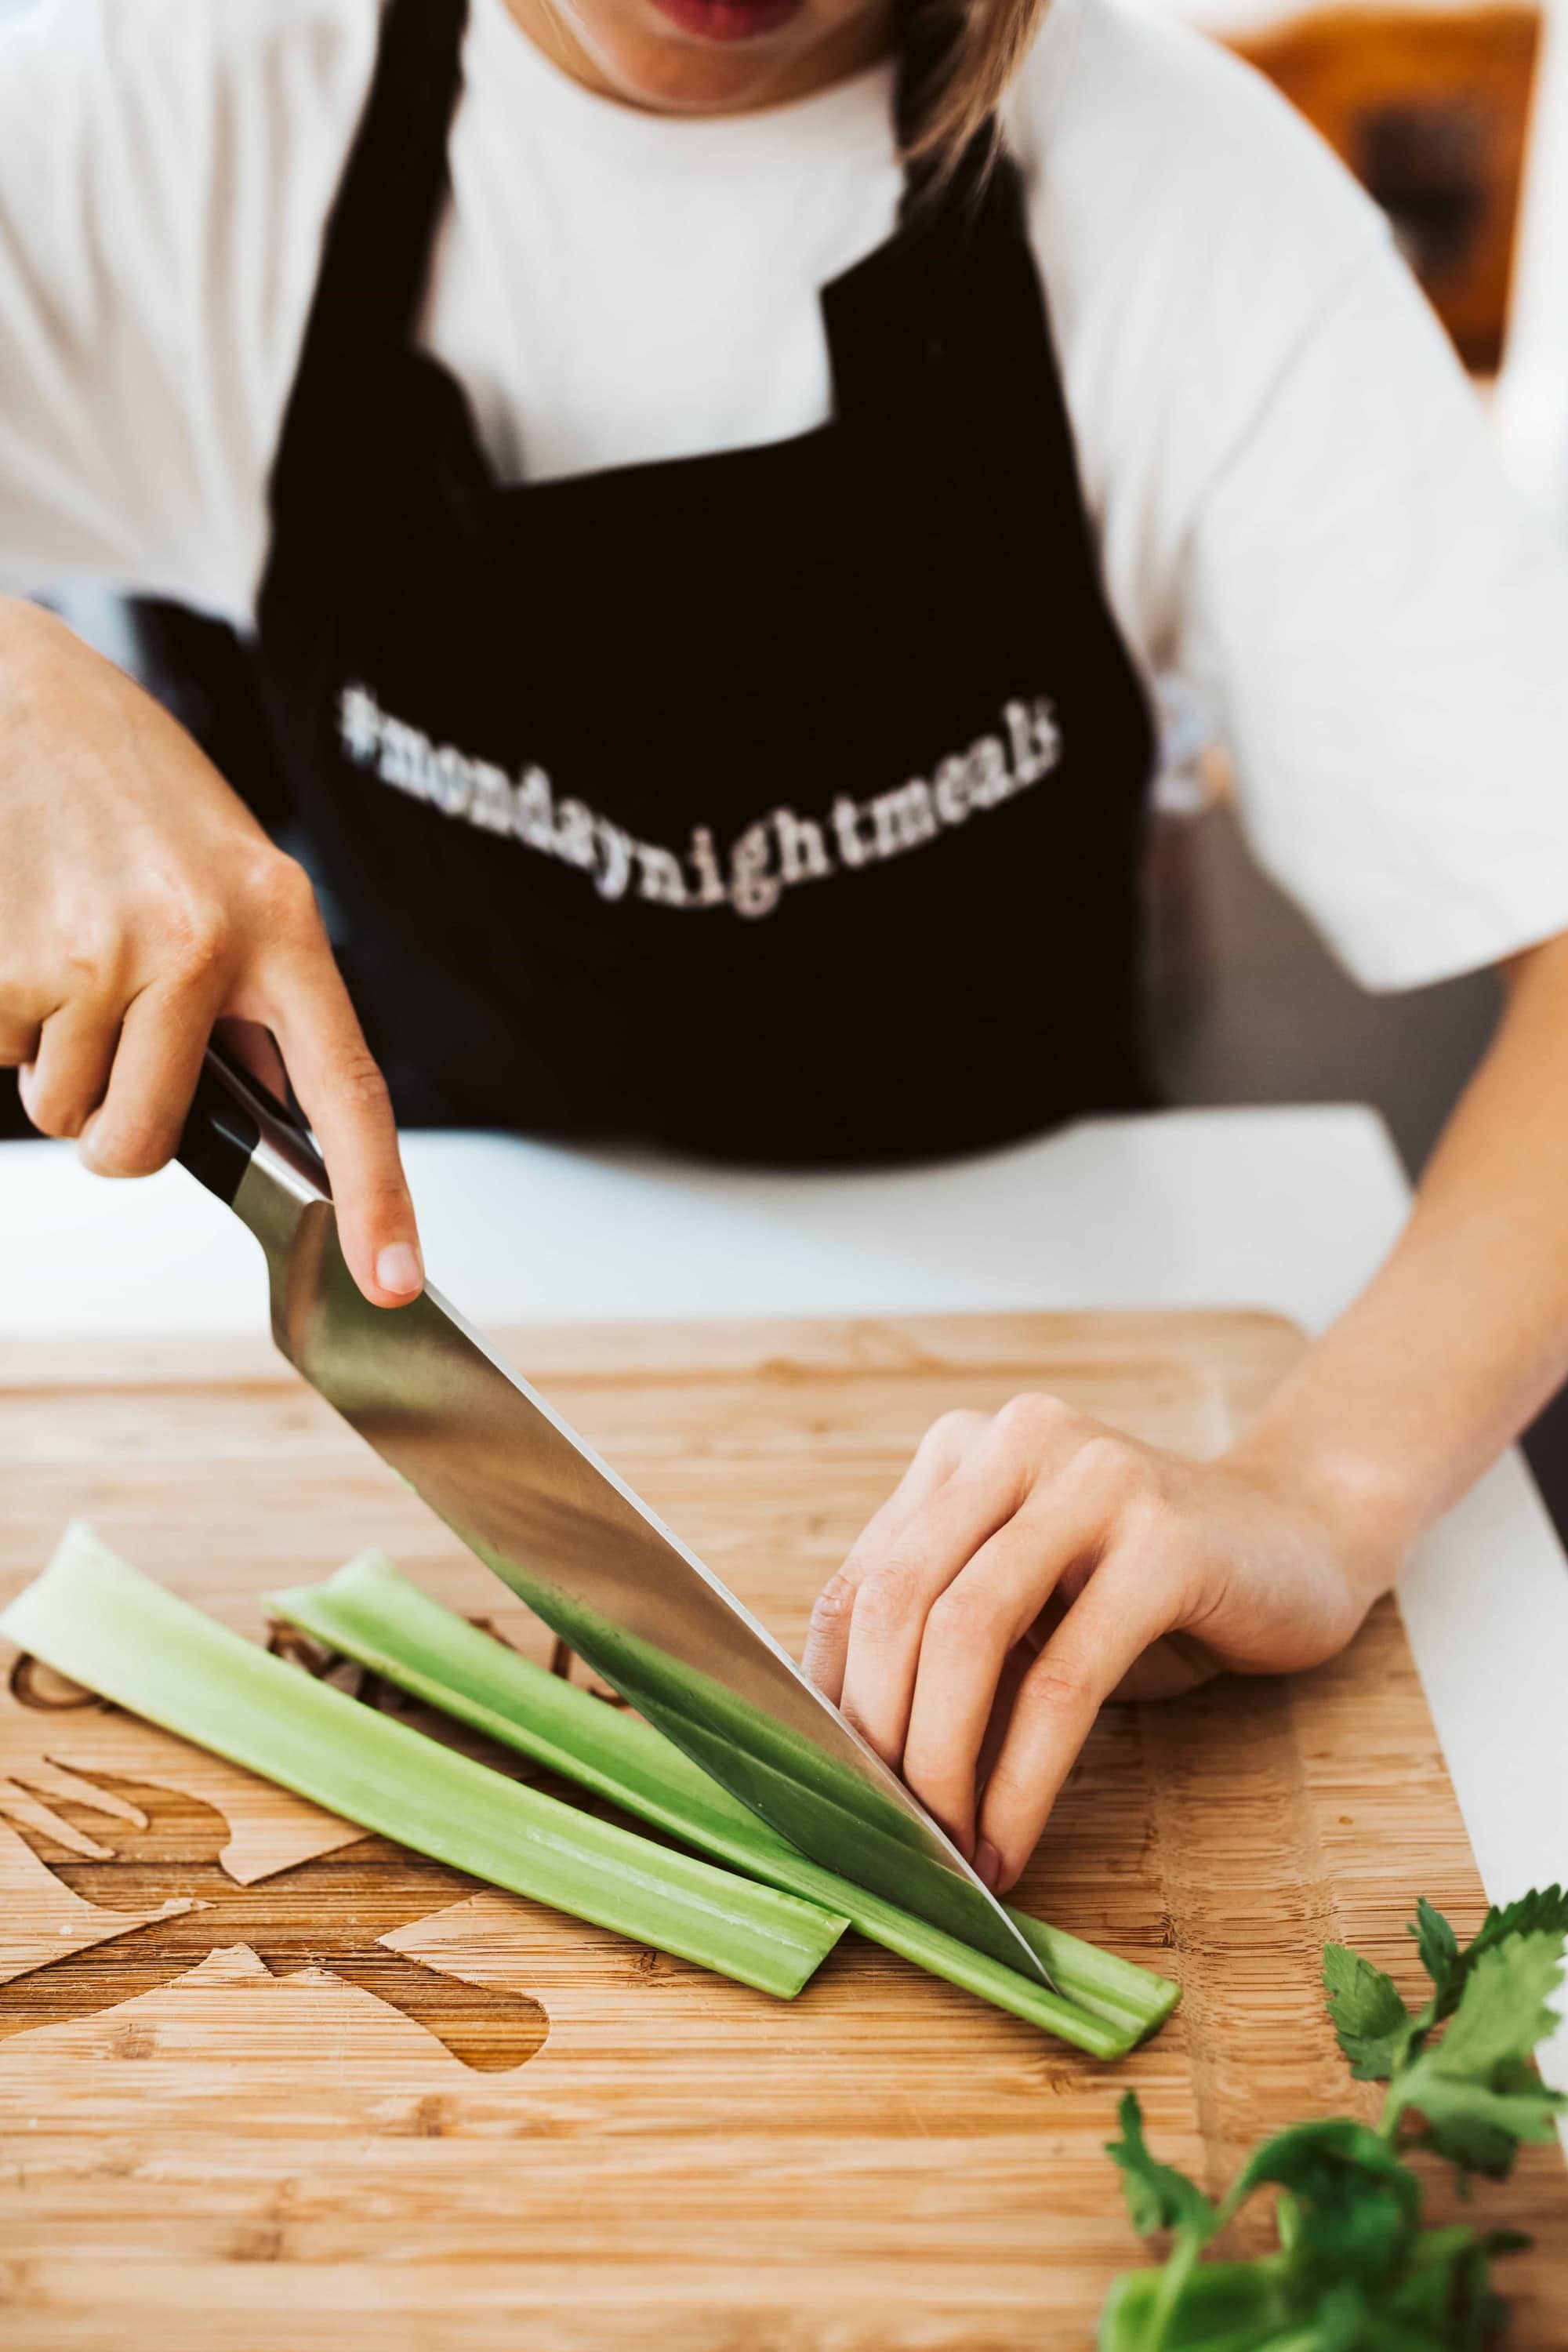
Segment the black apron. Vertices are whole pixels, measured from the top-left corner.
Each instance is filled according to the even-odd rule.
[[[374,84],[335,206],[272,483],[274,535],[258,610],[262,658],[282,720],[285,764],[321,877],[344,919],[349,982],[404,1119],[648,1143],[765,1163],[849,1164],[931,1156],[1013,1139],[1079,1112],[1145,1103],[1138,996],[1139,880],[1152,733],[1143,693],[1104,600],[1015,165],[984,171],[979,142],[945,193],[910,184],[893,237],[822,292],[835,394],[830,423],[782,443],[509,488],[495,481],[461,385],[414,340],[447,189],[446,140],[459,86],[466,0],[389,0]],[[900,70],[900,120],[918,100],[915,33]]]

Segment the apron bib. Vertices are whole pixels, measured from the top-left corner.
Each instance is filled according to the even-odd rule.
[[[447,191],[446,141],[459,87],[465,0],[389,0],[373,88],[336,205],[272,482],[273,542],[258,609],[263,665],[282,722],[284,763],[319,870],[346,922],[345,970],[404,1119],[645,1143],[778,1164],[873,1163],[970,1150],[1037,1131],[1074,1113],[1146,1103],[1138,1005],[1139,880],[1152,733],[1144,696],[1103,597],[1015,165],[981,172],[978,145],[944,196],[910,186],[893,237],[822,292],[835,399],[827,425],[781,443],[542,483],[497,483],[460,384],[414,341]]]

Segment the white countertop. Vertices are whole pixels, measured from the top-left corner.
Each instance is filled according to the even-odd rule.
[[[1059,1135],[956,1165],[879,1175],[776,1177],[574,1153],[490,1135],[430,1134],[406,1138],[406,1157],[432,1278],[480,1324],[666,1317],[1222,1305],[1268,1307],[1321,1329],[1366,1280],[1400,1227],[1409,1192],[1381,1122],[1356,1107],[1183,1112],[1086,1122]],[[1427,1538],[1401,1586],[1409,1633],[1489,1895],[1496,1901],[1568,1875],[1568,1563],[1521,1461],[1511,1454]],[[107,1185],[85,1175],[68,1146],[0,1145],[0,1338],[258,1330],[266,1318],[261,1258],[249,1236],[178,1169],[139,1185]],[[1549,2053],[1548,2074],[1568,2088],[1568,2030]]]

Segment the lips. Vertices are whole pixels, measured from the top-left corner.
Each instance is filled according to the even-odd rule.
[[[807,0],[652,0],[658,11],[685,30],[709,41],[736,42],[757,37],[779,28],[801,12]]]

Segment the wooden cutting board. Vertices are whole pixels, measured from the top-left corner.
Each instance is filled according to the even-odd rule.
[[[1107,2072],[867,1946],[847,1944],[793,2006],[764,1998],[417,1862],[78,1694],[6,1652],[0,1716],[0,2339],[10,2352],[1058,2352],[1088,2344],[1108,2280],[1140,2255],[1102,2150],[1121,2089],[1137,2086],[1157,2148],[1218,2185],[1257,2136],[1311,2113],[1372,2107],[1374,2094],[1349,2083],[1323,2018],[1317,1970],[1325,1937],[1351,1939],[1415,1988],[1405,1919],[1422,1891],[1472,1929],[1483,1897],[1401,1626],[1387,1607],[1343,1661],[1295,1682],[1237,1684],[1103,1719],[1021,1894],[1041,1914],[1182,1979],[1184,2006],[1156,2042]],[[1299,1349],[1295,1333],[1266,1317],[1188,1313],[574,1330],[514,1336],[511,1352],[787,1643],[799,1644],[810,1601],[937,1412],[1044,1388],[1148,1438],[1201,1454],[1219,1449]],[[0,1349],[0,1602],[42,1566],[69,1516],[247,1634],[264,1634],[261,1594],[377,1542],[435,1591],[542,1657],[543,1633],[265,1347],[185,1343]],[[1568,2181],[1552,2148],[1476,2204],[1534,2230],[1540,2250],[1511,2266],[1518,2352],[1568,2347]]]

